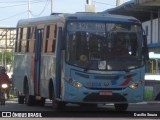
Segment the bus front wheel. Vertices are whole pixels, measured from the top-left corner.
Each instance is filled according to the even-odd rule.
[[[54,93],[54,88],[52,86],[52,108],[56,110],[60,110],[64,108],[65,107],[65,103],[61,101],[56,100]]]
[[[52,105],[53,109],[58,110],[60,110],[64,108],[65,107],[65,103],[60,101],[58,101],[54,99],[52,99]]]
[[[128,103],[120,103],[122,104],[117,103],[115,104],[114,105],[116,110],[119,111],[126,111],[128,107]]]

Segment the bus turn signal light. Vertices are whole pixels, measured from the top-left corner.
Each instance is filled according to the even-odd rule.
[[[131,89],[135,89],[136,88],[140,85],[143,84],[143,81],[140,80],[135,83],[129,86]]]
[[[69,83],[75,87],[79,88],[83,85],[81,83],[76,81],[76,80],[71,79],[73,78],[69,78],[65,77],[65,80]]]

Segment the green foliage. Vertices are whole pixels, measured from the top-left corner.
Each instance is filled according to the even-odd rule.
[[[13,62],[13,50],[9,51],[10,50],[2,50],[0,53],[0,64],[2,65],[7,64],[5,65],[9,64],[12,64]]]

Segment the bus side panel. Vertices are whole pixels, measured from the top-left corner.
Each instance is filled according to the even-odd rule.
[[[19,92],[23,93],[24,87],[23,89],[24,85],[24,79],[26,75],[26,79],[27,78],[30,89],[30,94],[34,95],[32,94],[34,94],[33,87],[33,83],[31,79],[30,81],[30,76],[32,71],[31,70],[32,66],[31,61],[32,58],[35,58],[32,56],[31,58],[31,55],[27,54],[23,55],[25,54],[16,54],[15,52],[14,59],[14,68],[13,72],[14,78],[14,83],[16,88]]]
[[[40,95],[43,97],[48,98],[49,96],[49,81],[50,79],[54,80],[55,78],[55,56],[52,52],[52,54],[48,54],[42,55],[41,62],[41,68],[40,79],[41,77],[40,86]]]

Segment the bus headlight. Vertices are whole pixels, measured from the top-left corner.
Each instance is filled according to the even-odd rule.
[[[2,84],[1,88],[2,87],[4,89],[5,89],[9,86],[6,84]]]
[[[73,83],[73,87],[74,86],[78,88],[79,88],[83,85],[81,83],[74,81]]]
[[[75,87],[79,88],[83,86],[82,85],[81,83],[76,81],[77,80],[74,80],[71,78],[66,77],[63,79]]]
[[[143,84],[143,81],[140,80],[135,83],[129,86],[131,89],[135,89],[136,88],[140,85]]]

